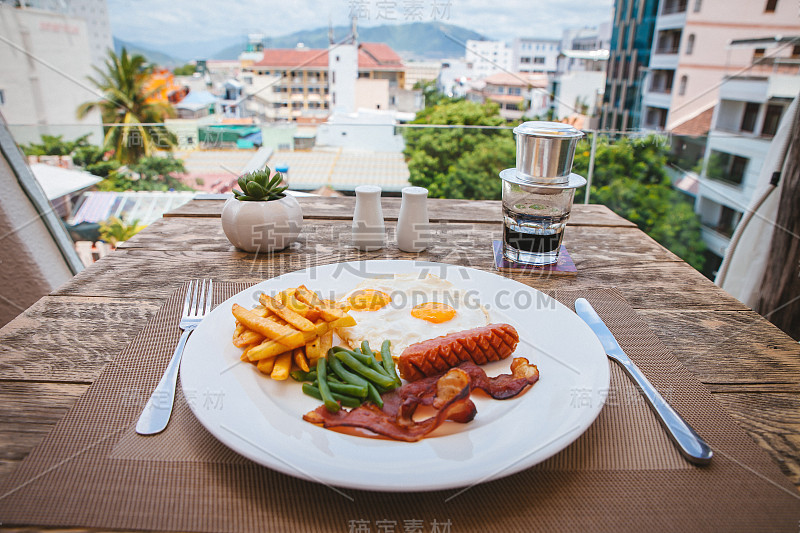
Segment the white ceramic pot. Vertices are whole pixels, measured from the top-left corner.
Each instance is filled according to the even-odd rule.
[[[222,211],[222,225],[224,233],[230,242],[238,248],[248,252],[268,252],[283,249],[296,240],[300,232],[303,221],[301,208],[295,197],[288,195],[278,200],[266,201],[240,201],[233,198],[227,200]]]

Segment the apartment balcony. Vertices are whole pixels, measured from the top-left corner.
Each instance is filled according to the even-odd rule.
[[[662,3],[661,15],[669,15],[679,13],[686,13],[688,0],[664,0]]]

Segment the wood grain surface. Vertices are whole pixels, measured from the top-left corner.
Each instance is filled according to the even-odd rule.
[[[367,259],[417,259],[461,264],[495,273],[490,241],[501,237],[499,202],[429,201],[435,243],[422,254],[401,253],[392,242],[399,199],[383,198],[389,244],[382,250],[366,253],[353,248],[349,231],[354,198],[300,198],[306,221],[299,240],[290,249],[274,254],[251,254],[235,250],[223,235],[219,218],[223,200],[195,200],[172,212],[44,298],[0,330],[0,476],[12,471],[97,377],[107,363],[131,340],[168,296],[187,279],[207,277],[222,281],[257,282],[283,273],[320,264]],[[769,453],[796,485],[800,485],[800,345],[719,288],[635,227],[603,206],[575,206],[564,239],[579,271],[575,279],[542,275],[497,273],[544,291],[616,287],[662,340]]]

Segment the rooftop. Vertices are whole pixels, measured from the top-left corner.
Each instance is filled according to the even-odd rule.
[[[510,86],[529,87],[548,87],[547,77],[544,75],[536,74],[514,73],[500,72],[487,77],[483,80],[486,84]]]
[[[252,65],[256,67],[286,67],[299,69],[306,68],[328,68],[328,50],[324,49],[265,49],[261,60]],[[358,67],[364,69],[403,69],[401,57],[388,45],[381,43],[361,43],[358,48]]]

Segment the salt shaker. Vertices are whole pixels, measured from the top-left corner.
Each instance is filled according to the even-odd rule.
[[[378,250],[385,245],[385,231],[383,215],[380,200],[381,190],[380,186],[362,185],[355,188],[356,198],[356,203],[352,227],[353,242],[358,249],[366,251]]]
[[[402,189],[402,201],[397,226],[397,244],[400,250],[408,252],[421,252],[429,246],[429,221],[427,207],[427,200],[428,190],[421,187],[407,187]]]

